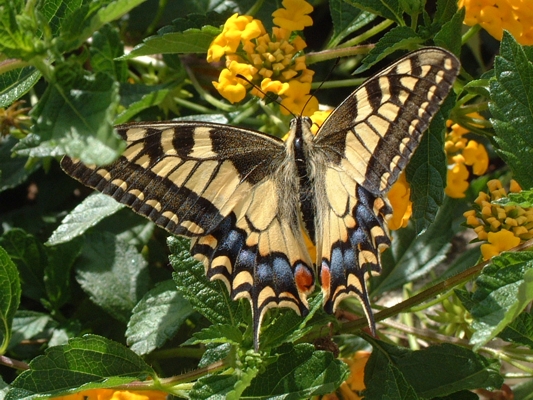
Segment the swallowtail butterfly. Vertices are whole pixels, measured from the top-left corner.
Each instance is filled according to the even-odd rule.
[[[245,298],[250,301],[253,313],[254,345],[258,348],[261,321],[267,310],[273,307],[287,307],[303,315],[308,312],[307,296],[314,288],[316,271],[322,289],[326,311],[333,312],[343,298],[354,295],[361,301],[373,334],[375,326],[365,281],[366,272],[380,273],[380,252],[390,244],[386,221],[392,210],[384,196],[407,164],[434,115],[450,90],[459,70],[458,59],[447,51],[437,48],[426,48],[407,55],[369,79],[342,102],[329,116],[314,136],[311,131],[311,120],[306,117],[293,118],[287,141],[255,131],[219,124],[200,122],[137,122],[116,126],[117,131],[129,145],[122,156],[111,165],[100,167],[86,165],[65,155],[61,164],[66,172],[86,185],[111,196],[172,233],[191,238],[191,254],[205,264],[207,277],[224,281],[233,299]],[[316,258],[312,259],[307,249],[304,234],[316,245]]]

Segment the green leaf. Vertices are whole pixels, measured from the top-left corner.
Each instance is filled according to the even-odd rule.
[[[186,345],[190,345],[203,343],[207,344],[220,343],[218,344],[227,343],[238,345],[242,342],[242,333],[238,328],[232,325],[218,324],[203,329],[199,332],[196,332],[191,339],[184,343]]]
[[[404,26],[399,26],[393,28],[389,31],[378,41],[374,47],[363,60],[362,64],[354,73],[359,73],[365,71],[378,62],[382,60],[387,56],[398,50],[407,49],[411,49],[413,45],[423,43],[423,39],[414,31],[410,27]]]
[[[146,293],[134,308],[126,333],[127,343],[131,350],[140,355],[147,354],[160,347],[167,341],[172,338],[182,325],[183,323],[194,311],[190,303],[179,294],[176,288],[174,281],[168,280],[159,284],[154,288]]]
[[[459,55],[461,50],[461,36],[456,33],[460,32],[463,24],[465,13],[465,9],[463,8],[455,13],[449,20],[444,23],[439,31],[435,34],[433,38],[435,45],[445,48],[449,50],[454,54]]]
[[[425,232],[419,235],[412,225],[394,232],[391,248],[382,254],[383,273],[379,276],[372,277],[371,296],[378,296],[383,293],[400,287],[425,275],[447,258],[448,251],[451,247],[451,241],[455,233],[453,222],[453,213],[460,205],[458,200],[446,198],[434,221]]]
[[[513,320],[509,325],[505,327],[501,333],[497,336],[504,340],[520,344],[527,346],[531,349],[533,349],[533,317],[530,313],[522,312],[518,317]]]
[[[4,354],[9,343],[12,335],[11,329],[14,316],[20,304],[21,290],[20,280],[16,266],[11,260],[7,252],[0,246],[0,289],[0,321],[0,355]]]
[[[512,386],[513,391],[514,399],[519,400],[533,400],[533,379],[530,379]]]
[[[428,130],[423,136],[421,141],[406,169],[407,180],[411,185],[411,199],[413,203],[413,213],[411,219],[414,223],[416,232],[420,233],[427,229],[434,220],[444,197],[443,191],[446,185],[447,167],[446,155],[444,151],[444,133],[447,117],[455,104],[455,97],[452,93],[445,101],[431,122]]]
[[[175,271],[173,278],[176,283],[179,292],[193,305],[194,309],[206,317],[211,323],[227,324],[235,326],[239,326],[241,319],[241,313],[239,310],[239,303],[231,299],[225,286],[220,280],[208,281],[205,275],[205,269],[203,264],[192,258],[189,252],[189,241],[182,238],[168,237],[168,245],[172,253],[168,258]]]
[[[121,60],[125,60],[145,55],[158,54],[174,54],[197,53],[207,53],[210,44],[220,32],[220,29],[212,26],[205,26],[200,29],[189,29],[183,32],[179,32],[163,33],[162,35],[152,36],[144,40],[142,44],[137,45],[130,53],[120,58]]]
[[[56,66],[55,75],[56,83],[50,85],[30,114],[35,121],[33,133],[21,141],[14,149],[19,154],[34,157],[56,156],[66,154],[79,159],[85,163],[102,165],[111,163],[126,146],[113,129],[112,123],[118,100],[118,83],[112,79],[110,75],[100,72],[89,74],[82,70],[80,65],[66,61]]]
[[[18,228],[13,228],[0,237],[0,244],[7,252],[12,260],[16,265],[20,275],[23,295],[39,302],[45,296],[44,277],[44,269],[47,263],[47,260],[44,248],[40,242],[33,236]]]
[[[417,396],[424,398],[433,398],[439,396],[444,396],[464,390],[470,390],[482,388],[499,388],[504,381],[499,372],[500,365],[497,360],[488,359],[465,348],[449,344],[442,344],[415,351],[378,341],[373,341],[374,349],[365,370],[365,384],[369,393],[380,393],[383,385],[383,379],[395,379],[401,377],[400,383],[401,393],[405,396],[409,391],[408,385],[414,389]],[[389,369],[389,365],[394,368]],[[384,398],[380,396],[376,398]]]
[[[228,395],[233,389],[238,382],[239,378],[236,373],[231,375],[215,375],[203,377],[197,380],[192,389],[188,394],[190,399],[194,400],[196,399],[200,400],[209,399],[221,399],[228,398]]]
[[[109,387],[128,383],[134,380],[143,380],[149,377],[156,378],[155,371],[138,356],[130,350],[118,343],[95,335],[85,335],[84,337],[72,339],[65,345],[48,348],[43,356],[38,357],[31,361],[29,370],[23,372],[12,382],[12,387],[25,390],[28,394],[51,395],[65,394],[76,390],[81,387],[85,389],[99,387]],[[15,399],[10,392],[5,399]],[[100,383],[100,385],[90,385],[90,383]]]
[[[434,21],[440,25],[442,25],[450,21],[454,16],[457,12],[458,8],[457,7],[457,0],[437,0],[436,11],[434,15]]]
[[[52,311],[57,311],[70,300],[71,269],[81,250],[82,240],[74,240],[57,246],[45,248],[47,256],[48,262],[45,268],[44,275],[44,282],[47,295],[46,302],[48,308]]]
[[[73,50],[83,45],[93,34],[105,25],[110,22],[120,18],[132,9],[146,0],[118,0],[114,1],[104,0],[97,0],[92,2],[82,3],[71,13],[65,16],[61,24],[61,31],[57,46],[61,52],[65,52]]]
[[[489,104],[489,108],[493,117],[491,121],[496,133],[494,137],[497,152],[513,172],[515,178],[522,187],[533,188],[533,176],[531,172],[531,151],[533,144],[533,65],[527,56],[524,50],[509,33],[504,32],[500,49],[500,55],[496,57],[494,65],[495,76],[490,83],[491,100]]]
[[[83,234],[90,228],[94,226],[104,218],[115,213],[126,206],[118,202],[111,197],[100,193],[96,193],[87,197],[68,214],[64,218],[61,223],[51,235],[46,244],[51,245],[55,245],[67,242]]]
[[[46,329],[51,326],[57,325],[50,315],[39,312],[24,310],[17,311],[13,320],[12,329],[12,338],[9,347],[11,348],[17,345],[24,340],[29,340],[43,335]]]
[[[91,300],[102,308],[119,321],[127,323],[130,318],[133,308],[148,290],[150,284],[146,261],[136,248],[117,239],[115,235],[104,232],[85,235],[85,242],[80,256],[77,260],[75,265],[77,273],[76,279],[85,292],[89,294]]]
[[[402,11],[398,0],[378,0],[380,1],[372,0],[345,0],[350,4],[356,7],[388,19],[392,20],[401,25],[403,24]]]
[[[37,82],[41,76],[40,72],[33,67],[26,67],[10,71],[0,74],[0,107],[4,108],[10,105],[14,102],[19,99],[31,89]]]
[[[364,378],[366,390],[364,392],[365,398],[374,399],[420,400],[414,389],[406,380],[400,369],[393,364],[383,352],[377,352],[370,357],[365,370]],[[380,384],[375,384],[378,380]]]
[[[138,84],[123,84],[120,89],[121,101],[122,105],[126,108],[117,117],[114,122],[116,124],[121,124],[129,121],[136,115],[147,108],[159,105],[164,101],[170,90],[176,84],[172,81],[171,85],[166,84],[162,85],[155,85],[151,86]]]
[[[309,312],[307,316],[303,318],[292,311],[285,309],[279,309],[274,317],[271,315],[267,315],[265,321],[263,330],[262,330],[260,339],[261,349],[275,348],[286,342],[293,343],[305,336],[315,326],[324,326],[332,319],[322,311],[323,298],[321,294],[309,298]],[[274,310],[269,313],[274,315]],[[324,316],[321,318],[316,316],[318,315]]]
[[[14,137],[10,136],[0,142],[0,192],[16,187],[26,180],[34,171],[40,167],[40,163],[33,163],[26,168],[26,165],[28,161],[26,157],[12,157],[11,154],[14,147],[18,141]]]
[[[272,397],[292,399],[307,398],[316,395],[331,393],[348,377],[349,369],[344,363],[334,357],[332,353],[324,351],[316,351],[312,345],[303,343],[298,345],[286,344],[278,349],[277,361],[266,366],[243,393],[243,397],[252,397],[260,399],[272,398]]]
[[[375,19],[378,15],[363,11],[346,2],[343,0],[330,0],[329,3],[330,12],[333,24],[333,34],[327,47],[330,48],[337,46],[342,40],[352,33],[361,28]]]
[[[475,330],[471,340],[475,350],[493,338],[515,319],[533,299],[533,252],[522,252],[518,253],[504,253],[492,259],[490,264],[484,268],[481,274],[476,281],[477,289],[472,298],[475,303],[470,311],[474,320],[471,327]]]
[[[528,208],[533,207],[533,189],[529,189],[527,190],[523,190],[517,193],[510,193],[505,197],[493,201],[490,203],[502,206],[518,206],[524,208]]]
[[[117,30],[106,24],[100,31],[94,33],[92,40],[92,46],[90,47],[91,59],[91,65],[94,71],[102,72],[110,74],[116,81],[121,82],[126,81],[128,74],[127,63],[123,61],[116,61],[115,59],[123,55],[123,46]]]
[[[232,347],[231,343],[223,343],[221,344],[217,344],[216,346],[212,346],[208,344],[206,346],[206,350],[203,354],[202,357],[198,363],[198,368],[206,367],[213,363],[224,359],[231,353]]]

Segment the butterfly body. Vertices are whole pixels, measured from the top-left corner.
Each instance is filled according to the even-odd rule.
[[[251,302],[254,319],[254,345],[258,348],[261,321],[267,310],[273,307],[289,307],[301,315],[308,312],[307,295],[314,291],[315,269],[322,288],[325,310],[332,313],[344,297],[355,295],[361,302],[373,332],[375,327],[365,282],[368,272],[380,273],[379,252],[390,244],[386,221],[392,211],[384,196],[406,165],[433,117],[451,88],[459,68],[458,60],[449,52],[436,48],[427,48],[408,55],[368,80],[334,110],[313,136],[310,118],[298,117],[291,122],[290,133],[286,141],[256,131],[203,122],[151,122],[120,125],[116,129],[129,144],[124,153],[113,165],[100,167],[85,165],[68,157],[61,160],[64,170],[85,184],[113,197],[172,233],[191,238],[191,254],[205,264],[207,277],[224,281],[233,299],[246,298]],[[311,255],[306,246],[306,236],[316,247],[316,255]]]

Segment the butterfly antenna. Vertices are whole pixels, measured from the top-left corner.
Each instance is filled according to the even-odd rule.
[[[321,81],[321,82],[317,88],[312,91],[304,105],[302,109],[301,114],[302,115],[309,102],[314,95],[320,90],[324,83],[328,81],[333,71],[337,66],[339,64],[340,58],[337,58],[334,65],[333,66],[328,73],[325,79]]]
[[[262,94],[264,95],[265,104],[268,104],[272,102],[275,102],[281,107],[288,111],[292,116],[296,118],[296,115],[289,109],[284,105],[282,104],[282,100],[280,96],[275,94],[271,92],[266,92],[264,91],[259,87],[244,76],[240,74],[237,74],[236,76],[250,84],[251,86]]]

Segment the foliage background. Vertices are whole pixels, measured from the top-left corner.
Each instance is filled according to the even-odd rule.
[[[222,283],[205,281],[203,268],[189,257],[185,240],[171,238],[163,231],[104,196],[94,195],[61,172],[57,161],[66,153],[91,163],[106,164],[124,149],[112,126],[129,120],[157,120],[185,117],[243,125],[281,135],[285,133],[265,115],[258,101],[233,106],[219,100],[211,85],[219,70],[204,61],[207,48],[233,10],[244,13],[255,5],[252,1],[218,2],[94,1],[56,0],[44,2],[12,0],[0,6],[0,108],[24,98],[30,117],[3,118],[0,148],[0,356],[0,395],[8,399],[41,398],[97,388],[158,389],[174,395],[205,399],[211,396],[268,398],[274,396],[300,398],[331,393],[347,378],[349,368],[332,353],[315,347],[316,339],[333,334],[333,341],[347,359],[358,349],[374,349],[365,373],[366,397],[404,399],[433,398],[474,399],[473,389],[498,390],[507,376],[500,371],[500,360],[518,366],[523,383],[515,388],[515,398],[528,398],[532,384],[531,354],[533,321],[528,305],[532,298],[530,252],[507,253],[494,259],[473,286],[461,286],[478,275],[479,248],[456,247],[451,239],[464,229],[462,216],[490,177],[508,179],[511,170],[524,189],[532,188],[530,168],[533,131],[531,80],[533,53],[506,33],[500,43],[483,33],[459,37],[464,16],[453,1],[440,0],[423,8],[417,1],[332,1],[315,3],[314,26],[305,31],[316,82],[326,79],[338,54],[346,55],[318,94],[321,103],[337,105],[361,80],[350,75],[355,69],[366,77],[405,51],[422,44],[443,46],[461,56],[464,70],[456,94],[464,103],[448,102],[434,122],[407,171],[413,189],[414,213],[410,226],[396,233],[391,250],[383,255],[385,272],[371,283],[374,300],[389,291],[403,289],[407,301],[376,315],[380,320],[440,295],[437,308],[449,301],[439,325],[425,317],[422,306],[381,327],[379,340],[360,333],[362,321],[340,322],[322,312],[320,295],[311,298],[311,316],[303,319],[286,310],[271,310],[264,326],[261,354],[252,353],[249,304],[231,301]],[[442,150],[444,124],[449,113],[462,116],[462,106],[479,107],[495,127],[481,134],[493,150],[491,172],[471,183],[464,200],[443,197],[447,164]],[[269,28],[270,14],[281,4],[265,1],[254,15]],[[365,45],[350,49],[346,44],[363,34],[369,35]],[[360,315],[357,302],[346,302],[345,315]],[[530,192],[526,190],[516,201],[531,207]],[[438,332],[438,326],[455,324],[456,332]],[[492,71],[493,55],[501,53]],[[373,31],[385,22],[389,29]],[[447,270],[435,270],[446,261]]]

